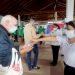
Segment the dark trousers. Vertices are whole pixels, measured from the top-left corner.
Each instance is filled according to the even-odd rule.
[[[32,67],[33,65],[33,67],[37,66],[38,58],[38,46],[39,45],[35,44],[33,49],[34,50],[31,51],[27,53],[27,63],[30,70]],[[34,58],[32,63],[31,57],[32,51],[35,53],[34,54]]]
[[[71,67],[67,65],[65,65],[64,74],[65,75],[75,75],[75,68]]]
[[[57,46],[51,45],[52,49],[53,57],[53,63],[56,64],[57,64],[59,51],[60,47],[61,46]]]

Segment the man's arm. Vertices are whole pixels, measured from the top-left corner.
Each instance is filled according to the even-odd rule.
[[[24,46],[20,51],[21,54],[29,52],[34,48],[31,46]]]
[[[36,34],[36,30],[33,26],[32,30],[31,34],[32,32],[32,38],[36,38],[36,39],[43,35],[43,33],[39,34]]]

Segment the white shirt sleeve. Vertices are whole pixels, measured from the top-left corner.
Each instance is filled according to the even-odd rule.
[[[66,37],[60,36],[55,37],[58,39],[56,40],[62,44],[68,43],[68,39]]]

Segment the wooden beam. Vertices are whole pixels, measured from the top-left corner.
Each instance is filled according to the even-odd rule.
[[[44,7],[39,10],[40,11],[45,9],[50,6],[54,4],[54,2],[53,2],[51,3],[50,3]]]
[[[55,12],[53,11],[38,11],[40,12],[35,12],[24,14],[22,15],[31,15],[42,14],[50,14]],[[67,10],[63,11],[65,10],[63,10],[61,11],[57,11],[58,13],[61,12],[59,13],[64,12]]]

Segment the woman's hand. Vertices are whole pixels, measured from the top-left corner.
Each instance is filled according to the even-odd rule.
[[[68,42],[71,43],[75,43],[75,37],[73,38],[68,39]]]
[[[38,39],[35,39],[35,38],[30,41],[34,44],[38,43]]]

